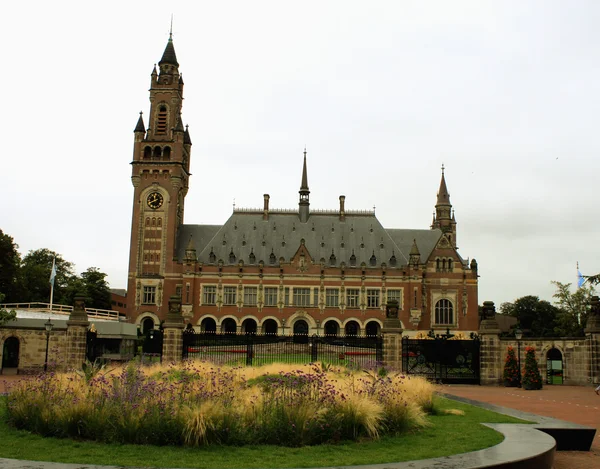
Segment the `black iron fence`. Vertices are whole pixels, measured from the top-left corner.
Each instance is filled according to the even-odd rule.
[[[302,364],[320,362],[329,364],[362,367],[374,365],[383,361],[383,342],[381,336],[328,336],[253,334],[183,333],[183,358],[205,360],[221,364],[236,365],[260,365],[278,362]]]
[[[428,339],[410,339],[405,336],[402,340],[402,364],[403,372],[412,375],[419,375],[436,382],[446,383],[479,384],[480,380],[480,341],[476,339],[472,340],[450,340],[442,338]]]

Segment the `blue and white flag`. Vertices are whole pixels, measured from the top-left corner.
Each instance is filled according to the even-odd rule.
[[[55,262],[55,258],[54,258],[49,282],[53,288],[54,284],[54,282],[56,275],[56,269]]]
[[[577,270],[577,274],[578,280],[577,282],[578,288],[582,287],[585,281],[585,279],[579,270],[578,268]]]

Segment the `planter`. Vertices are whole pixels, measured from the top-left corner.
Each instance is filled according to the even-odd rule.
[[[504,387],[518,387],[519,384],[518,381],[503,380],[505,381],[503,383]]]
[[[523,383],[522,388],[526,390],[538,390],[542,388],[541,384],[531,383]]]

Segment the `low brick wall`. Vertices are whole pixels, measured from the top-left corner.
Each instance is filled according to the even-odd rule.
[[[27,374],[36,373],[43,369],[45,361],[46,345],[47,336],[45,330],[33,329],[26,329],[6,328],[0,330],[0,344],[4,345],[6,340],[12,336],[19,340],[19,351],[18,374]],[[54,330],[50,333],[48,345],[48,361],[49,365],[61,365],[65,360],[67,341],[66,330]],[[0,347],[0,363],[4,363],[3,357],[4,347]],[[8,371],[3,368],[2,373]]]

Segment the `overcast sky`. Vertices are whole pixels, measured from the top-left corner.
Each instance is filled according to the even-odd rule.
[[[2,108],[0,115],[2,203],[0,207],[0,229],[13,237],[23,255],[32,249],[49,248],[75,264],[78,274],[92,265],[107,273],[111,288],[126,287],[133,191],[130,179],[134,128],[140,111],[149,112],[148,91],[153,64],[159,61],[167,41],[171,14],[175,49],[185,83],[183,118],[193,138],[190,190],[186,199],[185,224],[223,224],[236,207],[262,207],[263,193],[270,193],[272,208],[297,208],[304,144],[308,152],[308,176],[312,208],[336,209],[339,195],[346,195],[346,209],[373,209],[386,228],[430,228],[442,163],[457,220],[459,253],[480,263],[479,299],[502,303],[529,294],[552,300],[552,280],[576,283],[576,261],[584,275],[600,272],[600,230],[599,207],[600,1],[338,1],[254,1],[141,2],[17,1],[3,5],[0,19]]]

